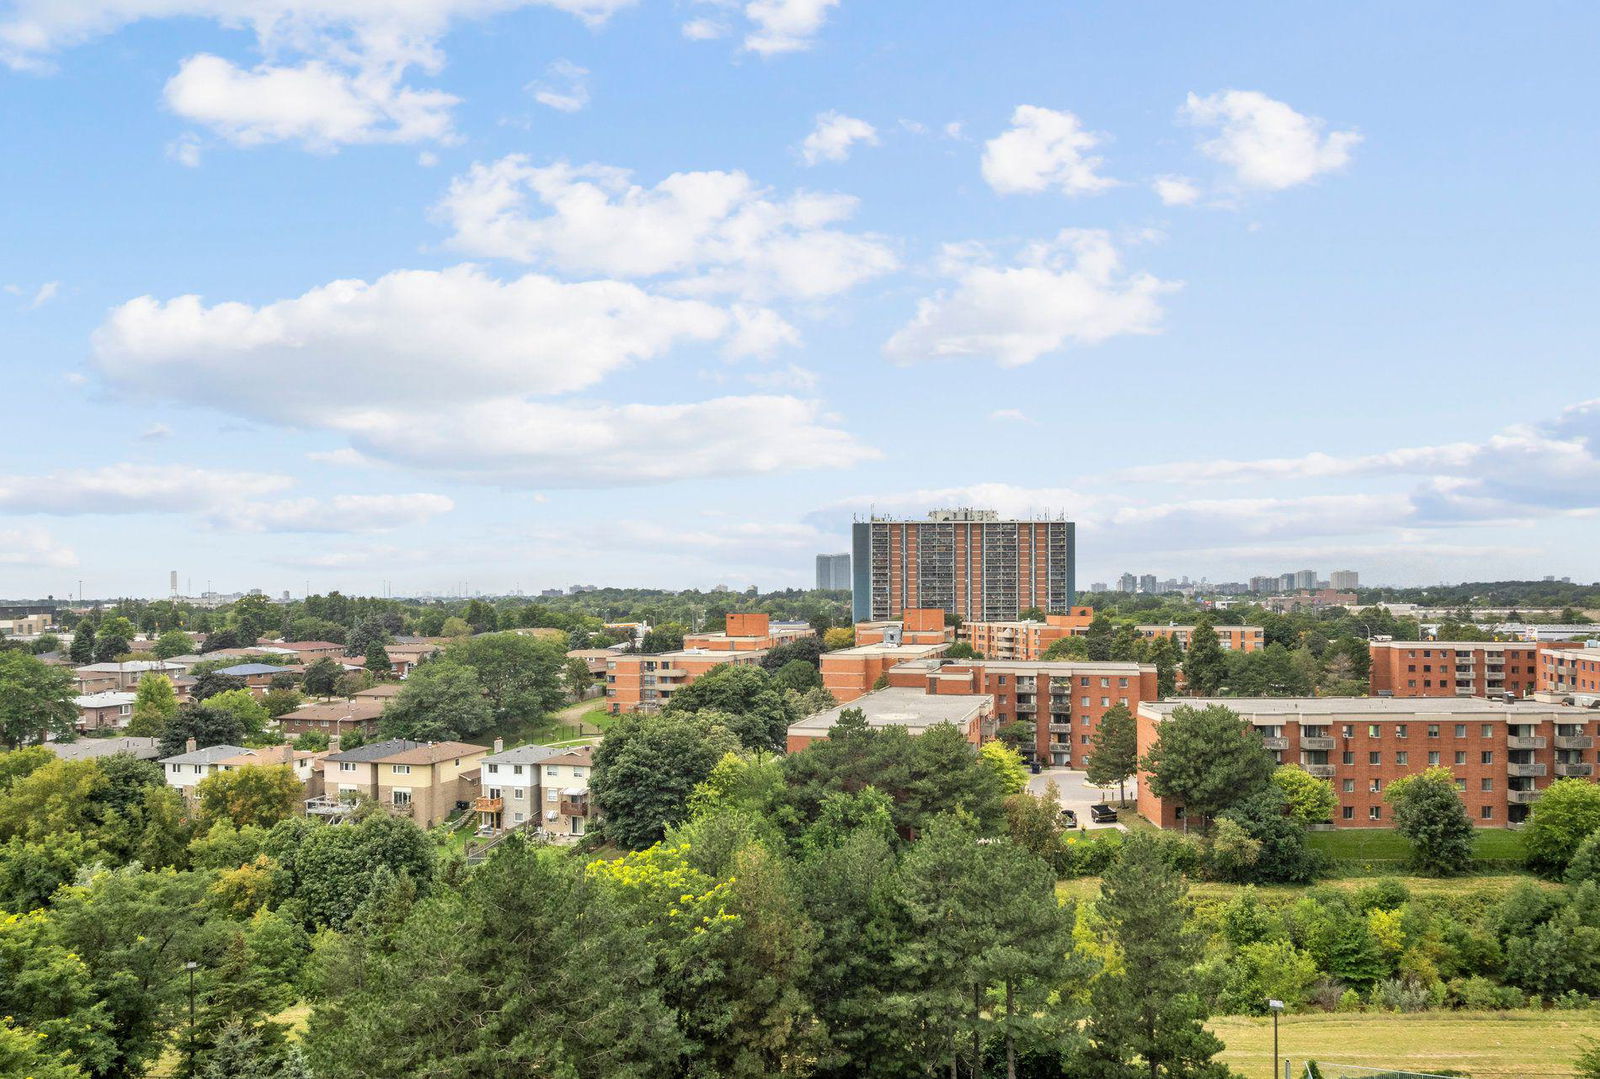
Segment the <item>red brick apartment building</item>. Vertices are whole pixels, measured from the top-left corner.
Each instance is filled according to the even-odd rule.
[[[723,631],[684,635],[684,648],[714,651],[751,651],[768,649],[778,644],[815,635],[815,629],[803,623],[771,623],[769,614],[757,612],[734,612],[726,615]]]
[[[1131,663],[1078,661],[959,661],[940,658],[943,646],[915,645],[867,645],[825,654],[822,660],[824,684],[844,706],[875,696],[869,689],[882,676],[891,689],[912,689],[929,696],[950,694],[988,697],[995,728],[1021,721],[1036,725],[1031,757],[1054,765],[1083,767],[1105,709],[1121,703],[1131,709],[1157,697],[1156,667]]]
[[[1094,617],[1094,609],[1090,607],[1072,607],[1064,614],[1047,614],[1043,622],[1029,620],[963,623],[958,632],[959,637],[988,659],[1007,660],[1037,660],[1055,642],[1066,637],[1085,635]]]
[[[1537,689],[1541,699],[1558,700],[1571,699],[1574,704],[1585,707],[1595,707],[1600,700],[1600,648],[1556,643],[1543,645],[1539,648]]]
[[[767,649],[743,650],[714,650],[696,648],[657,654],[619,654],[606,661],[605,684],[606,709],[613,714],[658,710],[666,705],[673,693],[722,664],[758,664],[767,653]]]
[[[1257,626],[1218,625],[1213,627],[1221,648],[1228,651],[1253,652],[1265,648],[1264,628]],[[1147,639],[1162,638],[1171,638],[1179,650],[1185,653],[1188,649],[1195,625],[1170,624],[1160,625],[1139,625],[1135,627],[1138,633]]]
[[[862,645],[882,643],[899,644],[936,644],[954,642],[955,628],[946,625],[946,613],[940,608],[913,608],[902,612],[901,619],[859,623],[855,628],[855,644]]]
[[[1369,646],[1371,661],[1368,692],[1378,697],[1447,697],[1458,696],[1499,697],[1508,693],[1520,698],[1534,695],[1538,679],[1538,646],[1532,643],[1502,642],[1374,641]]]
[[[1158,725],[1179,705],[1222,704],[1251,722],[1280,762],[1296,763],[1333,784],[1338,803],[1332,824],[1337,827],[1393,827],[1391,807],[1384,801],[1384,792],[1392,781],[1437,765],[1451,770],[1470,818],[1482,828],[1520,824],[1538,795],[1555,777],[1595,776],[1594,736],[1600,713],[1565,705],[1468,698],[1236,698],[1142,703],[1137,710],[1138,746],[1142,756],[1154,744]],[[1140,777],[1138,800],[1140,814],[1166,828],[1185,827],[1184,806],[1168,803],[1151,793],[1145,774]]]
[[[898,520],[877,517],[853,523],[853,619],[856,623],[900,618],[908,608],[936,608],[957,614],[965,621],[1013,620],[1031,606],[1049,612],[1064,612],[1074,600],[1074,524],[1064,520],[1001,520],[993,510],[933,510],[926,520]]]

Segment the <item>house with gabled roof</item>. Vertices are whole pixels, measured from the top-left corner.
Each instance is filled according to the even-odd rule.
[[[491,751],[486,747],[457,742],[418,742],[405,739],[392,739],[348,750],[330,751],[324,762],[324,797],[308,804],[308,812],[336,814],[359,795],[370,798],[397,815],[410,816],[420,827],[429,828],[469,808],[478,791],[482,759]]]

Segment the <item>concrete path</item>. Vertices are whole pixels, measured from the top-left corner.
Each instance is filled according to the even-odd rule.
[[[1052,779],[1059,789],[1059,802],[1063,808],[1072,809],[1077,813],[1079,825],[1088,831],[1108,828],[1127,831],[1123,824],[1095,824],[1089,820],[1089,806],[1103,802],[1116,803],[1118,791],[1115,787],[1103,790],[1089,783],[1084,772],[1060,767],[1045,768],[1040,774],[1029,776],[1029,793],[1042,796]],[[1136,780],[1130,780],[1126,788],[1130,802],[1136,798]]]

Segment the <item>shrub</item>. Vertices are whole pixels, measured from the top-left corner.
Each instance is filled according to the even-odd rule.
[[[1372,1001],[1374,1005],[1385,1010],[1410,1013],[1426,1010],[1430,1002],[1430,995],[1427,988],[1410,984],[1398,978],[1384,979],[1375,985],[1372,995]]]

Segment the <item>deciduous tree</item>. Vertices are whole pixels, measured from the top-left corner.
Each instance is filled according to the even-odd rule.
[[[494,714],[473,668],[448,660],[437,660],[422,665],[404,682],[400,692],[386,705],[380,724],[384,736],[426,741],[457,740],[484,732],[493,725]]]
[[[1474,826],[1462,803],[1451,771],[1440,766],[1393,781],[1384,796],[1393,807],[1396,831],[1412,843],[1412,865],[1421,872],[1441,876],[1456,875],[1470,870],[1473,859]]]
[[[1157,726],[1156,740],[1142,761],[1152,793],[1185,806],[1190,817],[1199,816],[1204,822],[1269,783],[1277,764],[1252,726],[1229,708],[1214,704],[1201,708],[1182,705]]]
[[[197,786],[202,824],[207,826],[226,818],[237,827],[269,827],[293,814],[304,797],[304,789],[289,766],[281,764],[242,765],[206,776]]]
[[[1115,783],[1119,788],[1119,801],[1126,802],[1125,781],[1136,773],[1138,766],[1137,735],[1134,717],[1126,705],[1116,704],[1103,713],[1099,726],[1092,736],[1091,751],[1085,763],[1086,775],[1089,782],[1097,786],[1105,787]]]
[[[13,749],[29,741],[44,741],[47,736],[71,737],[77,717],[77,711],[72,702],[74,694],[72,675],[68,669],[46,664],[25,651],[0,651],[0,744]]]

